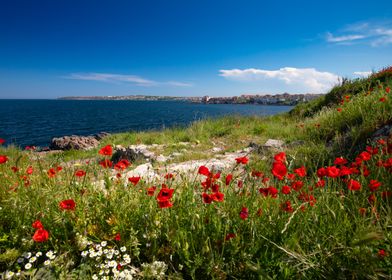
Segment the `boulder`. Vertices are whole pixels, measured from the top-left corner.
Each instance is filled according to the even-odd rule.
[[[157,159],[155,153],[148,150],[146,145],[132,145],[128,147],[124,147],[119,145],[115,147],[114,152],[112,157],[112,161],[116,163],[122,159],[126,159],[129,161],[133,162],[139,160],[149,160],[153,161]]]
[[[74,135],[70,136],[65,136],[57,138],[53,138],[51,141],[50,148],[52,150],[72,150],[70,149],[79,150],[89,150],[98,147],[99,143],[99,141],[93,136],[79,136]]]

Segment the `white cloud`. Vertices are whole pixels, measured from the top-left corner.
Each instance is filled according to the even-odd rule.
[[[356,23],[349,25],[333,34],[331,32],[327,32],[325,36],[325,40],[330,43],[351,45],[352,44],[358,44],[360,43],[370,45],[374,47],[384,46],[392,44],[392,22],[362,22],[360,23]]]
[[[357,71],[352,73],[354,74],[354,75],[362,77],[367,77],[371,75],[373,73],[370,71]]]
[[[77,80],[98,81],[112,83],[117,83],[119,82],[133,84],[137,86],[142,86],[146,87],[155,86],[166,85],[178,87],[189,87],[194,85],[187,83],[175,81],[160,82],[143,78],[139,76],[133,75],[128,75],[108,73],[97,73],[91,72],[93,73],[72,73],[69,75],[62,78]]]
[[[322,93],[328,91],[333,86],[338,83],[339,76],[329,72],[320,72],[313,68],[301,68],[285,67],[277,70],[267,70],[251,68],[247,69],[242,69],[220,70],[220,76],[230,80],[242,82],[251,82],[273,80],[284,83],[284,84],[296,89],[301,89],[301,91],[306,91],[316,93]]]
[[[328,32],[326,38],[327,41],[330,42],[338,43],[343,42],[350,42],[356,40],[363,39],[366,37],[363,35],[351,35],[339,36],[335,36]]]

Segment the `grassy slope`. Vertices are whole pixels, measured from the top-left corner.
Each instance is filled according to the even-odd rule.
[[[65,160],[94,157],[97,151],[85,152],[69,152],[32,161],[32,155],[14,148],[0,148],[0,154],[5,154],[11,159],[5,164],[0,165],[0,197],[2,214],[0,220],[0,270],[15,268],[15,260],[22,252],[55,249],[62,255],[54,263],[51,273],[57,277],[72,270],[75,275],[90,274],[95,266],[81,259],[75,236],[80,233],[95,241],[112,240],[114,234],[120,232],[123,240],[111,243],[132,248],[132,263],[136,266],[158,260],[168,263],[171,277],[191,276],[198,279],[235,277],[253,279],[262,276],[269,278],[350,278],[387,277],[392,274],[390,259],[377,257],[377,251],[382,248],[391,253],[392,242],[390,201],[385,204],[377,194],[377,204],[371,205],[368,201],[369,192],[365,187],[369,179],[361,175],[352,176],[363,184],[363,192],[348,192],[344,181],[332,179],[327,181],[327,187],[309,190],[318,181],[314,172],[318,167],[330,164],[336,155],[343,155],[351,159],[355,158],[358,149],[377,128],[392,121],[392,93],[387,96],[386,103],[378,100],[385,95],[385,88],[392,85],[390,80],[376,77],[383,82],[380,89],[372,79],[355,81],[336,88],[325,98],[297,107],[291,114],[262,118],[236,116],[198,122],[185,129],[169,129],[157,132],[123,133],[106,138],[102,144],[166,144],[169,152],[178,150],[177,143],[190,141],[198,144],[188,158],[208,157],[206,150],[211,148],[211,140],[215,143],[223,143],[227,150],[234,150],[246,146],[250,141],[262,143],[270,137],[288,141],[303,140],[305,144],[287,150],[287,163],[290,170],[305,164],[309,175],[303,179],[305,187],[318,201],[312,208],[296,191],[287,196],[280,195],[277,199],[260,195],[258,190],[262,185],[259,179],[249,176],[253,169],[261,170],[272,178],[270,183],[280,190],[287,181],[280,181],[270,176],[271,160],[260,161],[256,155],[227,188],[219,179],[225,198],[223,203],[202,204],[200,181],[177,184],[162,180],[175,190],[172,209],[159,209],[153,197],[146,196],[145,189],[150,186],[142,181],[135,187],[124,188],[122,180],[114,181],[106,180],[105,190],[99,189],[92,183],[97,176],[106,176],[107,172],[96,165],[83,165],[66,168],[53,178],[47,178],[46,170],[62,164]],[[376,162],[387,155],[378,155],[368,163],[372,178],[382,182],[382,191],[390,190],[391,172],[376,167]],[[31,241],[33,230],[30,223],[39,218],[50,233],[49,242],[38,244]],[[58,211],[58,201],[71,198],[77,202],[75,211]],[[281,203],[291,200],[294,212],[290,213],[282,211]],[[249,218],[243,221],[239,216],[242,206],[249,209]],[[86,169],[87,176],[80,179],[73,176],[76,169]],[[26,178],[24,171],[31,164],[35,172]],[[340,105],[340,100],[350,91],[350,101]],[[12,165],[17,165],[21,171],[17,175],[10,171]],[[229,233],[236,234],[235,238],[225,242],[225,236]],[[360,207],[366,210],[366,216],[357,214]],[[239,180],[245,184],[243,188],[236,187]],[[28,181],[29,187],[22,187]],[[372,86],[374,91],[367,94]]]

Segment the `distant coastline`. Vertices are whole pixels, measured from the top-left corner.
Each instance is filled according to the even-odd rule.
[[[162,96],[135,95],[121,96],[79,96],[61,97],[57,100],[120,100],[143,101],[180,101],[196,103],[213,104],[249,104],[272,105],[295,105],[299,103],[306,102],[318,98],[324,94],[294,94],[284,93],[282,94],[277,94],[273,95],[269,94],[257,95],[244,94],[239,96],[227,97],[212,97],[208,96],[198,97],[184,97]]]

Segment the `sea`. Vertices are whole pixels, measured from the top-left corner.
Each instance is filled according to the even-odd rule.
[[[160,129],[178,126],[186,126],[193,122],[207,118],[215,118],[227,115],[252,115],[261,116],[272,115],[289,111],[293,106],[283,106],[240,104],[205,104],[177,101],[141,101],[119,100],[4,100],[0,101],[0,137],[6,140],[8,144],[13,144],[21,147],[30,146],[45,147],[49,145],[52,138],[70,135],[90,135],[102,132],[114,133],[118,132],[137,131]]]

